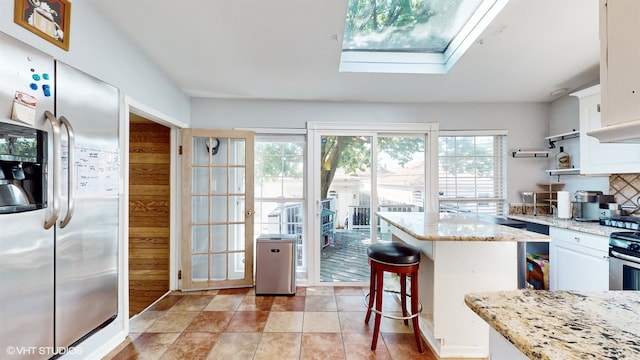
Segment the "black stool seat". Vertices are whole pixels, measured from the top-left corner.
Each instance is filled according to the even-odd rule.
[[[368,257],[372,260],[381,263],[398,266],[407,265],[414,265],[420,262],[420,250],[414,247],[405,244],[395,243],[378,243],[370,245],[367,250]]]
[[[407,320],[411,319],[418,351],[423,353],[423,346],[419,326],[418,316],[422,309],[418,296],[418,273],[420,261],[420,250],[410,245],[398,242],[376,243],[369,246],[367,251],[371,274],[369,292],[365,297],[367,308],[365,323],[369,322],[371,315],[375,313],[375,320],[371,350],[375,350],[378,341],[381,317],[385,317],[404,321],[405,325],[409,325]],[[383,292],[390,292],[399,294],[403,316],[398,316],[382,313],[382,306]],[[399,275],[400,291],[384,290],[384,272],[390,272]],[[407,278],[410,278],[410,294],[407,293]],[[406,298],[410,298],[410,313],[406,305]]]

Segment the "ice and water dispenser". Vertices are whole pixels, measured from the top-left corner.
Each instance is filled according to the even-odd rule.
[[[0,122],[0,214],[28,211],[46,207],[47,193],[46,170],[47,132],[27,127]]]

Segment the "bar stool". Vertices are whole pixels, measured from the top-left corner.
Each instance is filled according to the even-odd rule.
[[[377,243],[369,246],[367,251],[371,274],[369,292],[365,297],[368,306],[365,323],[368,323],[372,312],[376,313],[371,351],[376,349],[380,324],[382,316],[398,320],[404,320],[405,325],[408,325],[408,319],[411,319],[418,350],[422,354],[423,349],[418,320],[419,313],[423,310],[418,298],[418,272],[420,260],[420,250],[412,246],[395,242],[390,243]],[[400,274],[400,292],[391,290],[385,291],[399,294],[402,310],[402,317],[382,313],[382,301],[384,289],[384,271]],[[406,312],[406,297],[410,298],[411,313]],[[410,294],[407,294],[406,287],[407,276],[410,276]]]

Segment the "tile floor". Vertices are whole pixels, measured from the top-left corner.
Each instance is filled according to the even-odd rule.
[[[402,321],[382,318],[381,335],[375,352],[370,350],[373,327],[373,317],[368,325],[363,322],[366,314],[363,298],[368,289],[360,287],[299,287],[295,296],[256,296],[253,289],[237,289],[189,292],[173,292],[130,320],[130,336],[104,359],[110,360],[131,359],[282,359],[393,359],[437,359],[426,346],[423,355],[417,352],[411,325],[405,326]],[[385,311],[400,313],[400,308],[394,297],[388,296],[383,301]]]

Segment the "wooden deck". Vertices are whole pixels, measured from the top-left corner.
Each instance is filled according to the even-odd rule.
[[[364,231],[336,230],[334,235],[335,243],[328,246],[322,249],[321,258],[321,266],[320,273],[322,282],[363,282],[368,283],[370,274],[367,259],[367,248],[371,243],[369,231]]]

